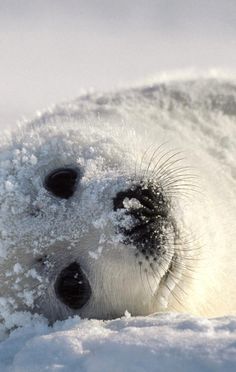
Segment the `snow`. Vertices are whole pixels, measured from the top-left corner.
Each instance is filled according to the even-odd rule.
[[[0,353],[1,357],[0,368],[2,372],[82,371],[93,372],[101,371],[106,372],[140,372],[151,371],[170,372],[174,371],[178,372],[235,371],[236,359],[236,317],[226,317],[219,319],[211,319],[194,318],[189,315],[171,314],[159,314],[147,317],[129,317],[128,313],[123,318],[110,321],[86,320],[81,320],[77,317],[62,322],[58,322],[51,328],[47,327],[43,321],[27,324],[13,331],[9,337],[0,344]]]

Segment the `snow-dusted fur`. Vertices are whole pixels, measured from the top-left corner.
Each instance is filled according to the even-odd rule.
[[[5,319],[16,310],[27,310],[41,314],[48,318],[51,322],[75,314],[103,319],[119,317],[127,310],[133,315],[145,315],[160,311],[173,311],[190,312],[198,315],[213,316],[236,312],[235,280],[236,276],[235,247],[236,167],[232,149],[236,149],[236,85],[232,82],[205,79],[201,80],[150,85],[107,94],[95,94],[83,96],[72,102],[60,105],[40,115],[33,121],[22,125],[17,131],[1,140],[0,155],[0,297],[0,318]],[[135,220],[125,212],[132,208],[140,208],[136,199],[125,200],[125,210],[114,210],[113,200],[118,193],[140,184],[144,188],[151,184],[162,190],[165,196],[173,226],[163,233],[167,236],[165,244],[156,254],[155,262],[131,242],[126,245],[120,226],[133,228]],[[73,310],[66,306],[57,298],[54,288],[55,281],[62,270],[75,261],[79,263],[91,286],[91,298],[80,310]],[[80,175],[74,194],[70,199],[60,199],[45,189],[45,177],[57,168],[76,168]]]

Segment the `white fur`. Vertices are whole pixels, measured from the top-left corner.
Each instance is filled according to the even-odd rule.
[[[236,312],[235,279],[236,275],[235,250],[235,205],[234,174],[229,171],[231,154],[230,150],[235,144],[236,132],[235,117],[230,110],[230,102],[236,103],[236,87],[210,80],[137,88],[112,94],[85,96],[71,103],[59,106],[43,114],[2,141],[0,155],[1,164],[0,173],[0,246],[0,314],[3,319],[15,310],[27,310],[45,315],[50,320],[63,319],[76,313],[84,317],[108,318],[122,316],[127,309],[133,315],[144,315],[159,311],[182,311],[207,316],[221,315]],[[135,255],[135,246],[124,245],[116,232],[117,218],[125,224],[133,223],[113,211],[113,199],[119,191],[128,189],[134,180],[152,178],[156,171],[155,182],[163,181],[167,185],[172,214],[179,232],[178,245],[174,248],[172,244],[168,244],[168,254],[157,262],[154,273],[144,259],[140,268]],[[91,284],[92,297],[82,309],[73,311],[63,305],[55,296],[54,283],[61,270],[77,259]],[[45,176],[54,169],[69,166],[77,167],[84,173],[73,197],[67,200],[58,199],[50,194],[44,187]],[[178,262],[174,265],[167,280],[162,280],[174,253],[175,248],[178,252]],[[42,257],[46,253],[48,257],[46,269],[36,262],[37,257]],[[220,118],[228,125],[225,129]],[[170,240],[174,237],[170,231]]]

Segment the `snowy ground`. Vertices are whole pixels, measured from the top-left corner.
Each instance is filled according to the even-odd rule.
[[[170,314],[133,318],[127,314],[124,318],[111,321],[83,320],[76,318],[56,323],[53,328],[49,328],[41,321],[30,323],[14,331],[7,340],[0,344],[0,353],[1,357],[0,368],[1,372],[62,371],[78,371],[95,372],[99,371],[132,372],[156,371],[161,372],[197,372],[218,371],[231,372],[235,371],[236,361],[236,317],[226,317],[219,319],[209,319],[194,318],[188,315]]]

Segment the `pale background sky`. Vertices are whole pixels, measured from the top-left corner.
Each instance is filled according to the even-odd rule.
[[[193,67],[204,70],[214,67],[236,71],[236,0],[84,0],[0,0],[0,127],[12,127],[21,116],[32,116],[37,109],[41,109],[61,100],[73,98],[83,90],[91,87],[101,90],[107,90],[123,84],[131,83],[162,72]]]

